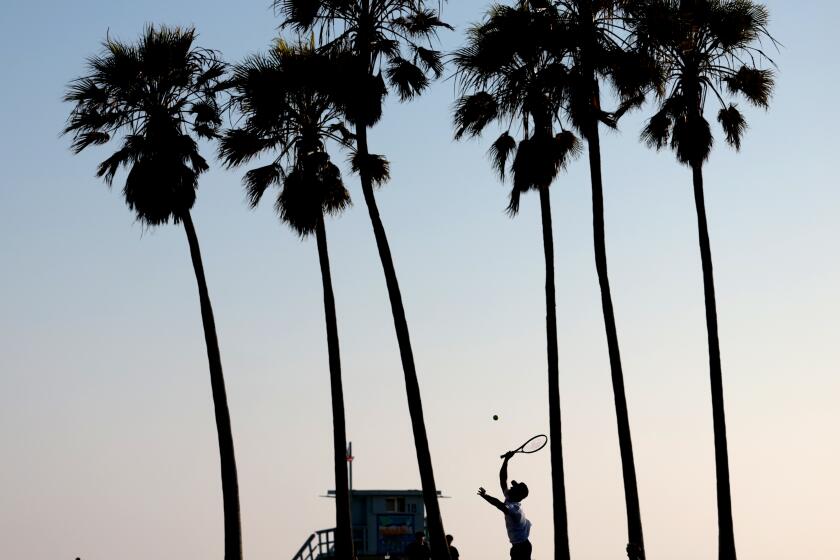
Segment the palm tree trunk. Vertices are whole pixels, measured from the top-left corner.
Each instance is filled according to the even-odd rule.
[[[546,269],[546,321],[548,373],[550,448],[550,456],[552,479],[554,538],[555,560],[569,560],[570,556],[562,441],[561,409],[559,385],[559,355],[557,337],[553,237],[549,190],[546,186],[539,189],[541,208],[543,237]]]
[[[630,560],[644,560],[645,554],[638,491],[624,383],[617,332],[608,274],[605,237],[603,187],[601,171],[600,144],[597,120],[591,127],[587,135],[592,191],[594,246],[596,266],[599,282],[610,364],[617,423],[628,527],[628,545],[627,552]]]
[[[421,397],[406,318],[397,277],[384,227],[381,220],[374,195],[372,179],[363,165],[360,174],[363,194],[369,213],[377,246],[385,277],[405,379],[407,398],[416,451],[426,512],[426,519],[433,560],[450,560],[449,551],[445,536],[434,477],[433,468],[423,414]],[[367,143],[367,127],[356,124],[357,150],[363,161],[369,154]]]
[[[698,220],[699,240],[703,275],[709,358],[714,436],[719,534],[719,560],[736,560],[736,554],[732,513],[725,418],[721,363],[713,272],[713,267],[704,198],[702,164],[692,164],[694,195]]]
[[[223,498],[225,542],[225,560],[242,560],[242,547],[238,479],[232,433],[219,347],[213,313],[206,282],[197,235],[189,211],[184,211],[180,217],[186,233],[198,287],[203,326],[207,351],[219,447]]]
[[[316,226],[316,237],[323,287],[325,315],[328,347],[333,425],[335,486],[336,490],[336,524],[335,557],[339,560],[350,560],[354,558],[349,486],[348,482],[346,428],[336,311],[332,286],[326,235],[323,216],[320,216]]]

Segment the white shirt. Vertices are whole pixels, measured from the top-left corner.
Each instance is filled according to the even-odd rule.
[[[504,505],[508,512],[505,515],[505,522],[509,540],[513,544],[524,542],[529,538],[531,523],[525,516],[522,510],[520,502],[514,502],[506,500]]]

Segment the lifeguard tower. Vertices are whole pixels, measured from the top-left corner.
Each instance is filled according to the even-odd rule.
[[[406,546],[413,541],[416,532],[426,530],[424,503],[421,490],[358,490],[352,488],[352,443],[347,452],[350,489],[352,526],[355,553],[359,560],[382,560],[387,559],[398,560],[402,558]],[[334,555],[335,527],[316,531],[309,536],[292,560],[324,560]],[[325,497],[335,498],[335,490],[329,490]],[[438,496],[443,497],[439,490]]]
[[[415,532],[425,531],[424,503],[421,490],[353,490],[351,492],[351,512],[353,528],[354,549],[359,560],[380,560],[388,558],[397,559],[402,557],[406,546],[413,541]],[[335,528],[316,531],[308,538],[292,560],[313,560],[330,558],[333,554]],[[336,492],[329,490],[327,496],[334,498]]]

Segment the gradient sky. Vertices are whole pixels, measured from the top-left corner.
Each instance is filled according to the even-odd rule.
[[[60,97],[106,34],[132,41],[146,22],[196,25],[201,45],[218,49],[232,62],[269,45],[279,21],[264,1],[243,3],[216,0],[29,2],[5,0],[0,45],[2,131],[0,141],[0,558],[111,560],[222,558],[223,540],[218,452],[195,282],[182,227],[146,230],[135,222],[116,188],[110,193],[93,173],[108,148],[73,157],[59,133],[70,108]],[[771,112],[747,109],[750,128],[740,155],[718,144],[706,169],[707,201],[717,286],[737,544],[741,560],[840,559],[840,433],[840,363],[837,154],[837,60],[830,42],[840,18],[840,3],[771,1],[772,31],[784,46],[774,56],[781,70]],[[526,196],[516,220],[503,214],[508,188],[493,178],[485,155],[488,138],[453,144],[450,125],[451,79],[411,104],[388,103],[384,119],[371,135],[371,149],[391,159],[393,180],[377,195],[394,254],[414,343],[429,435],[445,523],[465,559],[506,559],[507,547],[502,517],[474,494],[480,484],[495,492],[499,453],[547,427],[542,245],[537,196]],[[320,280],[314,240],[300,241],[265,207],[249,212],[236,172],[216,168],[203,177],[194,213],[219,331],[239,466],[245,556],[250,560],[289,559],[312,531],[333,526],[333,503],[319,496],[332,486],[329,387]],[[714,559],[716,534],[712,432],[701,277],[690,173],[667,152],[656,154],[636,141],[647,106],[603,141],[608,255],[626,380],[648,557],[652,560]],[[561,382],[571,547],[576,560],[622,559],[626,531],[611,386],[593,256],[588,171],[583,157],[553,186]],[[419,488],[398,352],[382,274],[357,178],[346,178],[357,204],[328,227],[340,331],[349,438],[354,443],[356,488]],[[548,452],[512,462],[511,476],[528,482],[533,493],[526,503],[536,560],[550,559],[552,538]],[[442,36],[445,49],[459,45],[466,24],[480,19],[486,0],[454,0],[443,11],[458,31]]]

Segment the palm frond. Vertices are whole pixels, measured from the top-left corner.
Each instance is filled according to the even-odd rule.
[[[108,186],[111,185],[116,174],[120,167],[127,167],[137,162],[143,156],[146,151],[144,144],[144,139],[138,135],[130,135],[125,138],[122,148],[115,152],[105,160],[98,165],[97,172],[97,177],[103,178]]]
[[[743,65],[733,76],[724,79],[728,89],[731,93],[736,94],[740,93],[752,104],[764,108],[768,107],[774,84],[773,72],[771,70],[752,68]]]
[[[583,150],[582,144],[575,134],[570,131],[564,131],[555,135],[554,140],[554,146],[553,159],[558,162],[558,168],[565,168],[571,160],[575,159],[580,156]]]
[[[452,26],[442,21],[435,10],[421,8],[412,10],[406,15],[395,18],[393,22],[399,29],[403,31],[409,36],[415,38],[426,38],[435,33],[438,29],[443,28],[453,30]]]
[[[319,12],[324,8],[327,3],[321,0],[273,0],[272,4],[275,10],[280,11],[284,16],[283,26],[289,26],[301,31],[310,29],[314,23]]]
[[[666,146],[669,140],[673,123],[670,115],[667,110],[663,109],[652,116],[648,121],[641,134],[641,140],[648,146],[659,150]]]
[[[769,13],[765,7],[750,0],[728,0],[711,2],[703,18],[711,36],[715,37],[723,50],[733,50],[748,47],[750,43],[756,41],[762,34],[766,34],[766,29],[769,22]]]
[[[488,152],[492,165],[498,174],[501,180],[504,180],[506,171],[507,162],[511,153],[516,149],[517,144],[515,139],[510,134],[508,130],[500,135],[492,145]]]
[[[279,185],[283,177],[282,167],[274,163],[268,165],[252,169],[247,172],[243,178],[243,183],[245,187],[249,206],[254,209],[259,203],[266,190],[273,185]]]
[[[453,119],[455,126],[455,140],[461,139],[466,134],[473,136],[480,134],[485,127],[499,116],[499,108],[496,99],[489,93],[484,91],[462,97],[457,101]]]
[[[741,139],[747,127],[746,121],[744,117],[738,110],[735,105],[730,104],[729,106],[720,110],[718,116],[718,121],[721,125],[725,133],[727,143],[739,150],[741,146]]]
[[[415,55],[417,59],[422,65],[424,70],[433,74],[435,78],[439,78],[443,73],[444,66],[443,63],[442,54],[438,51],[424,48],[417,45],[414,49]]]
[[[429,84],[429,80],[421,69],[416,64],[399,57],[390,60],[386,73],[389,82],[396,90],[401,100],[406,101],[420,94]]]
[[[94,130],[89,132],[81,132],[75,136],[71,147],[72,151],[77,154],[86,148],[92,145],[99,145],[107,143],[112,137],[106,132]]]
[[[360,174],[364,171],[374,184],[381,186],[390,179],[390,165],[384,156],[376,154],[367,154],[366,157],[355,151],[351,158],[351,168],[354,173]]]
[[[276,144],[272,138],[267,138],[261,135],[257,131],[249,129],[237,128],[225,131],[219,140],[218,153],[219,157],[228,168],[240,165],[249,161],[267,149],[273,148]]]

